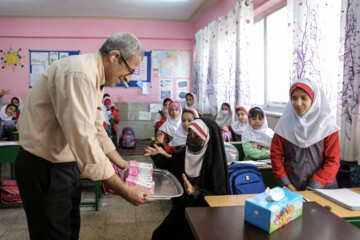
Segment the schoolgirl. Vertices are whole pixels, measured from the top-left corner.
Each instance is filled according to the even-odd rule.
[[[282,115],[275,128],[275,133],[271,147],[271,154],[272,168],[275,179],[279,186],[285,186],[294,191],[298,190],[300,191],[304,190],[308,187],[313,188],[337,188],[336,174],[339,168],[340,151],[339,140],[339,128],[336,124],[336,120],[328,101],[324,93],[314,81],[307,79],[300,79],[292,84],[290,90],[290,99]]]
[[[109,122],[112,126],[117,136],[118,130],[117,125],[120,121],[118,112],[115,106],[113,105],[112,104],[111,98],[107,97],[109,98],[105,98],[104,101],[103,100],[106,110],[107,120],[108,118]]]
[[[221,107],[221,109],[217,115],[215,121],[218,125],[220,127],[227,126],[231,124],[232,122],[232,114],[231,107],[229,103],[223,103]]]
[[[160,111],[158,113],[155,118],[154,123],[155,128],[155,132],[157,132],[157,131],[167,119],[167,118],[169,114],[169,106],[171,102],[173,102],[174,101],[170,98],[165,98],[163,101],[163,109]]]
[[[156,139],[155,143],[157,144],[160,142],[164,142],[165,144],[169,144],[169,143],[173,138],[174,137],[176,132],[180,126],[181,125],[181,121],[182,109],[179,103],[178,103],[174,101],[170,103],[169,108],[169,115],[166,121],[161,126],[158,130],[156,134]]]
[[[249,110],[248,122],[246,127],[243,132],[242,137],[242,144],[245,156],[243,160],[252,159],[252,160],[269,159],[270,157],[270,149],[271,143],[274,133],[272,129],[268,128],[268,125],[265,113],[260,107],[254,107]]]
[[[15,114],[17,110],[17,106],[11,103],[1,107],[0,112],[0,140],[4,140],[3,139],[5,133],[4,128],[15,129],[16,129],[16,121],[14,115]]]
[[[11,100],[11,103],[17,106],[18,109],[17,110],[15,114],[14,115],[16,118],[17,119],[19,118],[21,110],[22,110],[24,104],[23,103],[21,99],[17,97],[13,97]]]
[[[232,139],[235,141],[241,141],[241,136],[247,124],[248,114],[247,110],[244,107],[240,106],[241,107],[237,107],[236,110],[237,121],[233,122],[231,125],[222,127],[222,129],[225,133],[226,132],[230,131],[232,135]]]

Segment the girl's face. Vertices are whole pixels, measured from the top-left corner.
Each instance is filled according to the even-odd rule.
[[[111,106],[111,104],[107,104],[105,105],[108,110]]]
[[[19,106],[19,103],[17,99],[13,99],[12,101],[12,105],[13,104],[17,106]]]
[[[300,115],[302,115],[306,113],[310,108],[312,103],[311,99],[307,93],[303,90],[300,88],[296,88],[293,92],[291,96],[291,99],[292,105],[295,111]]]
[[[187,96],[186,97],[186,102],[188,106],[192,106],[193,102],[193,98],[189,95]]]
[[[238,110],[236,111],[237,119],[240,123],[245,124],[247,123],[247,116],[244,111],[240,109],[241,110]]]
[[[251,117],[249,119],[251,127],[255,130],[257,130],[261,128],[264,122],[264,118],[259,114],[255,115],[257,116]]]
[[[196,132],[189,128],[188,131],[188,133],[191,137],[201,139],[202,141],[202,139]],[[205,142],[206,141],[203,141],[202,146],[204,146]]]
[[[192,114],[188,112],[184,112],[182,115],[182,126],[185,131],[188,132],[188,128],[190,125],[190,124],[194,119],[194,118],[193,114]]]
[[[163,105],[163,109],[168,109],[170,104],[170,101],[168,101]]]
[[[180,114],[180,112],[178,108],[176,107],[171,107],[169,110],[169,115],[174,119],[178,118]]]
[[[14,115],[14,114],[16,110],[17,109],[13,106],[11,106],[6,109],[6,113],[9,117],[13,115]]]
[[[221,110],[224,110],[229,111],[230,110],[228,106],[224,105],[222,105],[221,108]]]

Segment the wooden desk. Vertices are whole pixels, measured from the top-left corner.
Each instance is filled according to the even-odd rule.
[[[14,141],[17,145],[0,146],[0,180],[2,179],[1,176],[1,167],[2,163],[10,163],[11,179],[14,179],[14,174],[13,165],[16,159],[17,155],[18,152],[21,146],[19,141]],[[96,211],[100,210],[99,209],[100,202],[101,196],[101,181],[96,181],[94,182],[95,186],[95,201],[91,202],[92,201],[82,202],[81,201],[81,205],[95,205]],[[2,205],[0,202],[0,208],[5,208],[22,206],[22,204],[6,205]],[[0,141],[0,143],[11,143],[8,141]]]
[[[316,202],[322,206],[330,206],[333,213],[360,228],[360,211],[353,211],[345,208],[319,195],[312,191],[299,191],[298,193],[302,194],[305,198],[312,202]],[[231,206],[244,206],[246,198],[247,199],[257,194],[245,194],[243,195],[233,195],[211,196],[206,196],[205,199],[207,203],[208,203],[210,207]],[[360,188],[354,188],[350,189],[360,193]]]
[[[337,240],[342,239],[347,240],[354,239],[360,239],[360,230],[335,215],[315,202],[304,203],[303,211],[303,215],[281,228],[270,234],[251,224],[244,221],[244,206],[222,207],[214,207],[186,208],[185,214],[195,238],[199,240],[223,240],[242,239],[246,240],[250,239],[263,240],[273,239],[280,240],[316,239]]]

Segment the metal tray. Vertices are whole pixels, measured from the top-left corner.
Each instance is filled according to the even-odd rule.
[[[149,196],[145,196],[145,199],[151,199],[168,200],[172,198],[181,196],[184,192],[183,188],[178,180],[173,174],[166,170],[160,169],[155,169],[154,167],[153,172],[153,180],[155,183],[155,190],[154,194]]]

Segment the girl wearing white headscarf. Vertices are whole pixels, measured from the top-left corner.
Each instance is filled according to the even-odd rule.
[[[231,107],[229,103],[223,103],[221,107],[221,109],[217,115],[215,121],[219,126],[220,127],[227,126],[231,124],[232,122],[232,114]]]
[[[300,79],[292,84],[290,91],[290,99],[275,129],[275,133],[271,147],[271,154],[272,168],[275,179],[279,186],[285,186],[294,191],[298,190],[302,191],[308,187],[313,188],[337,188],[336,174],[339,168],[340,151],[339,142],[339,128],[336,124],[336,120],[328,101],[324,93],[314,81],[307,79]]]
[[[5,134],[5,132],[4,128],[15,129],[16,131],[16,121],[14,115],[15,114],[17,110],[17,106],[11,103],[1,107],[0,112],[0,139],[1,141]],[[0,103],[1,105],[1,100]]]
[[[245,107],[241,106],[240,106],[236,108],[236,112],[237,120],[232,123],[232,124],[228,126],[225,126],[221,129],[225,132],[226,132],[230,131],[232,135],[232,139],[235,141],[241,141],[241,136],[247,125],[248,112],[247,111]]]
[[[270,158],[270,149],[271,143],[274,133],[268,126],[267,119],[265,114],[263,110],[259,107],[252,107],[249,111],[248,123],[242,134],[242,143],[245,156],[244,158],[245,160],[250,159],[257,160]]]
[[[190,92],[186,94],[186,102],[185,109],[189,109],[190,108],[195,109],[198,113],[199,115],[198,102],[196,97],[192,92],[191,94]]]
[[[21,99],[17,97],[14,97],[11,99],[11,103],[17,106],[17,110],[15,114],[14,113],[14,118],[15,116],[17,120],[18,119],[20,115],[20,113],[22,109],[24,104],[23,103]]]

